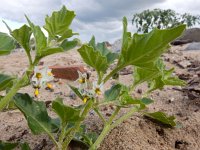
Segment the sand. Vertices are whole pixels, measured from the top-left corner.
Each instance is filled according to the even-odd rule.
[[[166,128],[143,117],[141,114],[137,113],[112,130],[107,136],[99,148],[101,150],[173,150],[177,149],[186,150],[200,150],[200,97],[195,98],[193,99],[187,92],[183,92],[183,88],[177,87],[175,89],[172,87],[165,87],[163,91],[155,90],[150,97],[156,101],[148,107],[149,111],[163,111],[170,115],[174,115],[179,124],[179,128]],[[21,112],[18,110],[8,110],[10,111],[0,112],[0,140],[15,142],[13,141],[28,142],[30,145],[31,149],[37,149],[45,150],[54,149],[52,143],[46,135],[33,135],[28,128],[27,123]],[[191,63],[200,61],[200,51],[182,51],[185,46],[176,46],[171,48],[169,52],[163,56],[167,66],[176,68],[175,74],[180,75],[188,75],[187,83],[194,78],[200,81],[200,77],[198,75],[199,71],[190,71]],[[16,51],[9,55],[0,57],[0,71],[8,74],[21,76],[27,67],[28,61],[26,58],[25,53],[16,50]],[[78,99],[72,99],[70,90],[67,86],[67,83],[76,85],[76,83],[62,79],[53,83],[55,89],[52,93],[44,89],[41,91],[40,100],[45,101],[53,101],[57,96],[62,97],[65,103],[71,105],[76,105],[82,103],[82,101]],[[91,74],[91,78],[95,80],[96,76],[93,70],[84,64],[76,50],[64,53],[51,55],[42,60],[46,66],[53,65],[84,65]],[[85,122],[90,130],[96,131],[98,134],[102,129],[102,122],[92,111]],[[122,73],[119,80],[125,84],[129,84],[132,80],[132,74]],[[101,110],[106,117],[114,110],[112,106],[101,107]],[[139,96],[144,92],[146,85],[140,85],[132,95]],[[26,92],[33,96],[33,90],[31,85],[20,90],[20,92]],[[48,112],[54,117],[56,116],[49,107]],[[111,86],[112,80],[106,84],[105,89]],[[200,83],[194,87],[196,88],[200,88]],[[126,112],[125,108],[121,113],[121,114]],[[126,69],[130,70],[130,66]]]

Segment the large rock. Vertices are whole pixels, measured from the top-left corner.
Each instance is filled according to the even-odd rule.
[[[192,42],[194,43],[190,43],[183,49],[186,50],[200,50],[200,42]]]
[[[183,35],[172,42],[170,43],[173,45],[179,45],[195,42],[200,42],[200,28],[192,28],[185,30],[186,31],[182,34]],[[118,40],[116,40],[112,45],[112,50],[116,51],[114,52],[119,52],[121,48],[121,46],[122,40],[120,39]],[[198,48],[194,49],[195,50]],[[196,45],[195,46],[196,48]]]
[[[119,39],[117,40],[112,44],[111,49],[115,52],[120,52],[121,48],[122,41],[123,40]]]
[[[181,37],[176,40],[180,40],[187,41],[188,40],[192,42],[200,42],[200,28],[193,28],[189,29],[185,30],[185,31]]]

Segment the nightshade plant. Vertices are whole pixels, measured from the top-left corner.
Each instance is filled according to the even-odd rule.
[[[66,150],[70,142],[74,140],[81,142],[88,146],[90,150],[94,150],[98,148],[103,140],[110,131],[125,120],[132,116],[135,112],[139,112],[153,119],[155,119],[173,128],[176,124],[173,116],[168,117],[164,112],[155,112],[151,113],[146,111],[146,107],[154,101],[147,96],[156,89],[161,89],[166,85],[184,85],[185,83],[176,77],[172,75],[173,69],[167,70],[160,56],[169,49],[169,43],[181,35],[185,28],[185,24],[166,30],[153,29],[150,33],[144,34],[132,34],[127,31],[127,19],[123,17],[123,32],[121,49],[120,53],[112,53],[105,45],[105,43],[95,43],[95,39],[93,36],[88,44],[83,44],[78,50],[84,62],[95,70],[97,74],[97,80],[93,81],[85,74],[79,72],[79,79],[76,81],[81,85],[77,87],[70,85],[69,86],[83,102],[80,105],[75,107],[65,105],[62,99],[58,98],[52,102],[52,108],[59,118],[51,118],[48,114],[44,102],[35,100],[27,94],[17,93],[20,88],[29,84],[34,67],[38,64],[39,60],[44,57],[51,54],[68,50],[77,44],[65,39],[75,35],[69,27],[74,17],[74,12],[69,11],[64,7],[59,11],[54,12],[51,17],[47,16],[45,20],[46,22],[44,27],[48,32],[48,40],[44,35],[39,26],[35,26],[28,18],[29,26],[25,25],[19,29],[10,32],[12,37],[2,33],[0,37],[3,41],[0,45],[0,54],[8,54],[14,47],[14,42],[13,38],[22,45],[26,52],[29,59],[30,66],[21,79],[16,79],[6,75],[1,74],[0,79],[0,89],[3,90],[9,89],[7,95],[0,100],[0,107],[1,111],[7,105],[10,100],[14,99],[15,104],[24,115],[27,120],[29,127],[33,134],[37,134],[46,133],[54,143],[57,150]],[[127,66],[132,66],[134,70],[133,76],[134,78],[133,83],[129,85],[125,85],[117,80],[113,86],[106,90],[102,87],[122,69]],[[94,133],[87,132],[86,127],[83,123],[83,121],[91,110],[93,109],[102,121],[104,125],[103,129],[99,136]],[[140,97],[132,97],[132,93],[136,87],[144,82],[148,82],[149,88],[145,95]],[[33,61],[30,54],[29,40],[32,32],[36,42],[36,56]],[[112,114],[109,118],[105,117],[99,108],[111,104],[115,107]],[[109,66],[115,62],[117,62],[114,69],[109,72]],[[121,116],[118,115],[123,107],[127,112]],[[0,147],[9,144],[0,142]],[[40,78],[40,74],[36,75],[36,81]]]

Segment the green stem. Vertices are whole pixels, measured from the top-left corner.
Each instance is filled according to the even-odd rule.
[[[97,72],[98,76],[98,84],[100,84],[102,79],[102,77],[101,72]]]
[[[118,119],[111,125],[111,129],[115,128],[117,126],[123,122],[125,120],[132,116],[133,114],[134,113],[138,111],[138,109],[139,108],[135,107],[133,108],[127,113]]]
[[[102,121],[103,121],[103,122],[105,125],[106,121],[103,116],[99,111],[98,108],[94,108],[94,110]]]
[[[35,59],[33,63],[34,66],[37,66],[41,58],[37,56],[35,56]]]
[[[28,78],[26,73],[25,73],[22,78],[18,80],[10,90],[5,97],[1,99],[0,104],[0,111],[2,111],[5,106],[6,108],[6,106],[13,97],[17,92],[24,84],[25,83],[28,81]]]
[[[103,140],[110,131],[111,129],[111,125],[113,121],[113,120],[116,116],[120,110],[120,107],[117,107],[116,109],[109,119],[109,120],[105,125],[101,133],[95,142],[90,148],[89,150],[96,150],[100,145]]]
[[[31,51],[27,52],[26,53],[28,57],[30,67],[31,65],[32,67],[33,61],[32,63],[32,58],[30,52]]]
[[[101,133],[98,138],[95,142],[90,148],[89,150],[96,150],[98,148],[105,137],[110,131],[110,125],[108,124],[109,125],[105,125]]]
[[[79,129],[82,121],[78,121],[73,128],[69,133],[66,138],[62,145],[62,150],[66,150],[69,144],[73,138],[75,134]],[[93,101],[91,100],[89,101],[88,102],[85,107],[82,113],[81,118],[84,119],[92,107],[93,103]]]
[[[55,145],[57,149],[57,150],[61,150],[61,145],[56,141],[54,137],[50,132],[46,132],[51,140],[52,140]]]
[[[59,142],[61,145],[63,141],[65,136],[66,130],[64,125],[62,123],[61,128],[61,132],[59,136]]]
[[[137,85],[133,84],[130,86],[129,93],[130,95],[131,93],[131,92],[135,90],[136,86]]]
[[[103,83],[105,83],[111,78],[113,78],[111,77],[125,66],[125,65],[121,66],[118,66],[113,70],[104,78]]]
[[[115,117],[119,112],[121,108],[119,107],[116,108],[116,109],[109,119],[108,123],[111,124],[112,124],[112,122]]]

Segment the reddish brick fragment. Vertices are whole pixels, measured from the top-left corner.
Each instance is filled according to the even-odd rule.
[[[78,76],[78,71],[82,72],[82,73],[86,72],[86,71],[83,66],[68,66],[70,67],[62,66],[51,66],[48,68],[52,69],[52,72],[55,78],[58,78],[70,80],[74,81],[77,80],[79,75]]]

